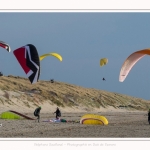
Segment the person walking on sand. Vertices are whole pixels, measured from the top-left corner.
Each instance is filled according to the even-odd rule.
[[[36,108],[34,112],[34,116],[36,116],[39,123],[40,117],[40,115],[41,107],[37,107],[39,108]]]
[[[58,118],[61,117],[61,112],[57,106],[55,113],[54,111],[55,114],[56,112],[56,119],[60,119]]]
[[[150,110],[149,108],[148,117],[148,121],[150,125]]]

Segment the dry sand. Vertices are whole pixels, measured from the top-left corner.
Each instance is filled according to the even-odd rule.
[[[107,110],[100,112],[95,112],[95,114],[98,114],[104,116],[108,119],[109,123],[109,124],[104,126],[102,125],[85,125],[78,123],[59,123],[43,122],[44,120],[48,120],[56,117],[54,115],[52,112],[48,113],[41,113],[41,119],[40,123],[36,122],[34,121],[36,120],[8,120],[0,119],[0,124],[3,124],[0,128],[0,137],[3,138],[9,137],[12,138],[54,138],[52,137],[59,138],[149,138],[150,136],[150,126],[148,123],[147,118],[147,112],[145,111],[124,111],[126,110],[118,111],[113,111]],[[62,111],[62,116],[61,118],[68,120],[70,120],[79,121],[82,115],[86,114],[86,112],[84,113],[63,113]],[[33,113],[26,113],[27,116],[33,117]]]
[[[28,79],[20,77],[10,76],[4,76],[0,78],[0,113],[10,110],[14,110],[18,112],[28,116],[34,118],[33,113],[37,106],[42,106],[40,124],[34,120],[28,120],[24,119],[20,120],[12,120],[0,119],[0,138],[43,138],[86,138],[146,138],[150,137],[150,131],[149,133],[150,126],[147,120],[147,111],[150,107],[150,101],[117,93],[109,92],[101,90],[90,88],[86,88],[61,82],[56,82],[56,81],[52,84],[48,81],[40,81],[34,85],[30,84]],[[65,123],[60,123],[42,122],[48,120],[55,118],[54,112],[58,105],[62,113],[62,118],[71,121],[79,121],[81,117],[85,114],[89,113],[93,113],[98,114],[104,116],[108,119],[109,124],[104,126],[102,125],[85,125],[78,123],[73,122]]]

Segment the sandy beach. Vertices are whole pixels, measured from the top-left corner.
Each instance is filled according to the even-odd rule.
[[[24,119],[20,120],[12,120],[0,119],[0,124],[2,125],[0,128],[0,137],[3,138],[54,138],[108,138],[149,138],[150,136],[150,131],[149,133],[150,125],[148,124],[147,117],[147,112],[145,111],[111,111],[107,111],[103,112],[95,112],[95,114],[98,114],[104,116],[108,119],[109,124],[107,125],[84,125],[74,121],[78,121],[79,121],[82,115],[86,114],[86,112],[84,113],[62,113],[62,117],[61,118],[75,122],[62,123],[64,122],[59,123],[45,122],[43,121],[55,118],[55,115],[52,113],[41,113],[41,118],[40,123],[34,120],[28,120]],[[34,118],[33,114],[31,113],[26,113],[26,115],[27,115]]]
[[[28,84],[28,80],[26,78],[11,76],[4,76],[0,78],[0,114],[7,111],[11,110],[16,111],[29,117],[34,118],[33,112],[39,106],[43,107],[40,114],[41,118],[39,123],[34,120],[28,120],[24,118],[18,120],[14,120],[0,119],[0,138],[146,138],[150,137],[150,131],[149,133],[150,126],[148,123],[148,118],[147,114],[150,107],[150,101],[117,93],[109,92],[101,90],[94,89],[81,87],[79,86],[61,82],[56,82],[52,84],[47,81],[40,81],[36,84],[32,85]],[[89,113],[96,114],[106,117],[108,121],[108,125],[88,125],[80,124],[79,122],[82,116]],[[50,122],[44,122],[55,118],[55,114],[52,113],[56,110],[56,106],[60,108],[62,114],[61,119],[64,119],[68,121],[67,123],[63,122],[56,123]]]

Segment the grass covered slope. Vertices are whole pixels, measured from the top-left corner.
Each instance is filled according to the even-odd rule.
[[[110,108],[110,107],[117,110],[123,110],[121,109],[130,110],[140,110],[144,111],[149,109],[150,107],[150,102],[143,99],[117,93],[109,92],[101,90],[86,88],[75,85],[70,84],[56,81],[53,84],[49,81],[44,81],[40,80],[40,81],[34,84],[31,84],[27,78],[17,77],[9,75],[10,76],[1,76],[0,79],[0,110],[1,108],[10,109],[15,108],[15,109],[19,108],[22,110],[26,109],[27,110],[32,110],[39,105],[47,111],[48,111],[51,107],[53,112],[53,107],[59,106],[60,107],[64,110],[68,108],[74,110],[74,111],[79,110],[90,111],[106,109]]]

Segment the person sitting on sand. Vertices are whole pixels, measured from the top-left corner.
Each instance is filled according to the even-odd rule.
[[[56,119],[60,119],[58,118],[61,117],[61,112],[58,107],[57,107],[56,111],[53,113],[56,113]]]
[[[148,117],[148,121],[150,125],[150,110],[149,108]]]
[[[34,112],[34,116],[36,116],[38,120],[39,123],[40,117],[40,113],[41,107],[37,107],[39,108],[36,108]]]

